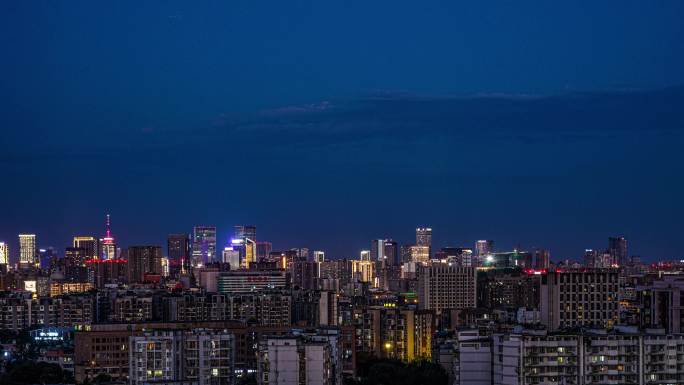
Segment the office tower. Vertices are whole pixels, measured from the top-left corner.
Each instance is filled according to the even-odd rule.
[[[429,251],[428,250],[429,255],[432,255],[432,229],[428,227],[420,227],[416,229],[416,246],[427,246]]]
[[[375,262],[382,261],[384,258],[384,240],[382,239],[375,239],[371,241],[371,245],[370,256],[371,260]]]
[[[375,268],[376,266],[374,261],[360,260],[352,260],[352,277],[355,282],[362,282],[369,283],[373,284],[375,280],[376,276],[376,272]]]
[[[111,233],[111,219],[109,213],[106,216],[106,230],[105,237],[100,240],[100,248],[101,246],[100,255],[100,260],[114,260],[118,259],[117,251],[117,247],[115,239]]]
[[[56,267],[57,260],[58,256],[53,247],[49,247],[46,249],[39,249],[37,262],[41,269],[50,270],[50,269]]]
[[[389,239],[383,241],[383,255],[386,265],[393,266],[397,266],[401,265],[401,257],[399,253],[399,248],[397,242]]]
[[[613,261],[618,265],[622,267],[628,264],[628,258],[627,241],[624,237],[618,236],[620,237],[609,237],[608,242],[608,251],[612,257]]]
[[[202,266],[208,263],[214,262],[216,258],[216,227],[212,226],[196,226],[193,228],[192,251],[192,266]]]
[[[476,250],[477,256],[481,257],[485,256],[494,252],[494,241],[492,240],[478,240],[476,243]]]
[[[97,238],[92,236],[77,236],[73,238],[73,248],[83,249],[88,259],[94,259],[98,258],[99,243]]]
[[[190,266],[190,259],[191,245],[189,237],[187,234],[169,234],[167,240],[167,245],[169,265],[169,272],[171,276],[175,276],[183,271],[187,271]]]
[[[161,330],[147,331],[142,335],[130,336],[128,349],[130,353],[129,366],[129,385],[144,385],[152,383],[176,384],[215,385],[230,385],[234,383],[235,360],[235,339],[233,334],[223,330],[194,329],[190,330]]]
[[[8,265],[9,263],[9,248],[8,244],[4,242],[0,242],[0,265]]]
[[[541,249],[536,249],[534,253],[534,261],[535,259],[534,265],[535,269],[539,270],[548,269],[550,265],[550,254],[549,250]]]
[[[130,283],[140,283],[145,282],[148,275],[153,275],[162,276],[162,266],[161,262],[162,256],[162,250],[161,246],[130,246],[127,251],[128,261],[128,277]]]
[[[589,249],[585,249],[584,256],[583,255],[584,261],[584,265],[591,268],[596,267],[598,260],[599,254],[597,250]]]
[[[234,239],[238,239],[247,238],[251,239],[255,244],[257,241],[256,226],[252,225],[235,225],[234,228]]]
[[[64,275],[67,280],[74,282],[94,282],[94,274],[89,274],[90,270],[86,265],[86,261],[93,258],[87,255],[87,249],[75,247],[68,247],[65,249],[64,260]]]
[[[422,266],[419,271],[418,278],[418,299],[420,309],[424,309],[433,310],[439,313],[443,310],[452,309],[476,308],[476,269],[450,266],[443,264],[434,264],[430,266]]]
[[[229,264],[231,270],[235,270],[240,268],[240,251],[235,248],[236,247],[230,246],[225,246],[222,255],[222,262]]]
[[[257,257],[257,261],[263,261],[268,259],[270,254],[272,251],[272,244],[271,242],[261,241],[262,242],[257,242],[257,247],[256,245],[257,251],[256,253]]]
[[[313,258],[314,262],[320,263],[325,261],[325,255],[324,251],[313,251]]]
[[[360,253],[360,260],[365,261],[371,261],[371,254],[370,250],[362,250]]]
[[[429,251],[429,247],[425,246],[411,245],[409,248],[410,262],[426,264],[425,263],[429,262],[430,256]]]
[[[577,270],[558,270],[542,274],[540,297],[540,308],[541,322],[551,331],[563,328],[590,326],[596,326],[609,327],[618,320],[618,271],[614,269],[581,269]]]
[[[257,241],[256,226],[250,225],[236,225],[234,228],[234,236],[231,242],[234,248],[240,251],[241,267],[246,269],[250,268],[250,264],[257,262]]]
[[[20,264],[26,266],[31,265],[35,265],[37,256],[36,251],[36,238],[35,234],[19,234],[20,256]]]
[[[380,269],[387,265],[400,265],[400,256],[397,242],[396,242],[391,239],[376,239],[371,241],[370,257],[372,261],[377,262],[377,269]]]

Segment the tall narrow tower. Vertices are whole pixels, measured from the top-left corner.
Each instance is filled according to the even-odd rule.
[[[111,221],[110,216],[108,213],[106,216],[106,230],[105,237],[100,240],[101,247],[100,258],[103,260],[109,260],[116,259],[116,246],[115,239],[111,233]]]

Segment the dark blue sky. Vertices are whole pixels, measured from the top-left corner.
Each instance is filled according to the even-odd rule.
[[[415,225],[432,225],[437,245],[472,245],[477,238],[493,238],[501,249],[538,246],[551,248],[553,259],[578,257],[586,247],[603,248],[609,235],[625,234],[633,252],[651,258],[679,258],[684,208],[684,164],[680,154],[684,136],[684,4],[680,1],[578,1],[563,3],[543,1],[418,2],[376,1],[208,2],[163,1],[128,1],[1,2],[0,7],[0,241],[10,241],[16,256],[16,233],[36,232],[41,246],[65,247],[74,233],[101,234],[104,213],[112,213],[115,233],[123,244],[164,244],[166,233],[189,231],[193,224],[216,224],[224,240],[235,223],[256,223],[260,239],[271,240],[277,249],[301,246],[325,249],[332,257],[354,256],[375,237],[393,237],[401,242],[411,242]]]

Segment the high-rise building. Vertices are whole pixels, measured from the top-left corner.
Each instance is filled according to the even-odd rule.
[[[369,283],[375,286],[374,283],[376,280],[376,271],[375,269],[376,265],[374,261],[360,260],[352,260],[352,277],[355,281]]]
[[[482,257],[492,253],[494,252],[494,241],[492,240],[478,240],[476,243],[476,252],[478,257]]]
[[[432,228],[426,227],[417,227],[416,230],[416,245],[421,246],[428,246],[430,255],[432,251],[431,246],[432,248]]]
[[[192,266],[201,266],[216,261],[216,227],[212,226],[195,226],[193,230],[192,249]]]
[[[248,238],[252,240],[255,244],[257,241],[256,226],[252,225],[235,225],[234,228],[234,238],[237,239]]]
[[[147,275],[156,275],[160,276],[163,274],[162,267],[162,250],[161,246],[132,246],[128,248],[128,277],[130,283],[140,283],[145,282]]]
[[[313,341],[300,336],[273,336],[266,338],[260,343],[258,353],[258,367],[257,384],[262,385],[290,384],[313,385],[332,385],[337,383],[341,380],[340,369],[340,364],[335,354],[339,349],[326,341]]]
[[[169,234],[167,240],[167,245],[169,265],[169,273],[173,276],[177,275],[180,272],[189,268],[191,246],[189,236],[186,234]]]
[[[58,256],[53,247],[49,247],[43,250],[42,248],[38,250],[38,257],[37,262],[42,270],[43,269],[50,271],[55,268],[57,264]]]
[[[272,242],[262,241],[261,242],[257,242],[256,249],[257,249],[256,253],[257,259],[257,261],[260,261],[267,260],[269,256],[272,251]]]
[[[9,263],[9,245],[4,242],[0,242],[0,265],[8,265]]]
[[[371,241],[370,256],[371,260],[375,262],[384,260],[383,252],[384,254],[384,240],[382,239],[375,239]]]
[[[236,225],[234,228],[234,236],[231,242],[234,248],[240,251],[241,265],[242,268],[250,268],[250,264],[257,262],[257,241],[256,226],[252,225]]]
[[[93,256],[88,256],[86,249],[77,247],[68,247],[65,249],[64,260],[64,275],[67,280],[74,282],[94,282],[95,275],[93,269],[89,269],[86,263],[87,260],[92,260]]]
[[[425,263],[429,262],[430,256],[430,250],[428,246],[411,245],[409,248],[410,262],[419,263]]]
[[[536,249],[534,253],[534,267],[539,270],[548,269],[550,265],[550,254],[549,250],[541,249]]]
[[[418,277],[419,283],[418,294],[419,298],[418,300],[420,309],[426,309],[438,312],[449,309],[463,309],[476,307],[476,268],[455,267],[444,264],[434,264],[430,266],[422,266],[419,271]]]
[[[35,265],[37,261],[36,246],[36,234],[19,234],[20,256],[20,264],[25,265]]]
[[[230,246],[225,246],[222,255],[222,262],[229,264],[231,270],[235,270],[240,268],[240,251],[235,248],[236,247]]]
[[[220,385],[229,385],[234,383],[235,342],[234,335],[226,331],[202,329],[192,330],[162,330],[146,332],[139,336],[131,336],[129,340],[130,359],[129,364],[129,385],[144,385],[152,383],[175,384]]]
[[[371,261],[371,254],[370,250],[362,250],[360,253],[360,260],[365,261]]]
[[[542,275],[540,295],[540,308],[541,322],[550,330],[587,326],[598,326],[609,327],[618,320],[618,271],[614,269],[584,269],[572,270],[564,270],[550,271]]]
[[[668,333],[680,333],[684,332],[684,309],[681,305],[684,300],[684,279],[679,277],[679,275],[663,275],[661,279],[655,280],[649,284],[638,286],[637,290],[639,299],[642,307],[641,311],[642,315],[642,326],[653,328],[662,328]]]
[[[401,264],[398,243],[390,239],[375,239],[371,241],[370,259],[378,263],[377,269],[379,269],[386,265],[397,265]]]
[[[597,250],[591,249],[585,249],[584,256],[584,265],[587,267],[593,268],[597,265],[597,261],[599,257],[599,254]]]
[[[98,252],[99,248],[98,239],[92,236],[75,236],[73,239],[73,248],[83,249],[88,259],[98,258]]]
[[[100,255],[100,260],[114,260],[118,258],[117,251],[117,247],[115,239],[111,233],[111,219],[109,213],[106,216],[106,230],[105,237],[100,240],[100,248],[101,246]]]
[[[383,244],[383,254],[386,265],[394,266],[398,266],[402,264],[401,257],[399,250],[398,243],[390,239],[386,239]]]
[[[325,261],[325,255],[324,251],[317,251],[319,250],[313,252],[314,263],[315,262],[319,263]]]
[[[616,237],[609,237],[608,242],[608,251],[613,258],[611,259],[620,266],[624,266],[628,264],[628,257],[627,240],[621,236]]]

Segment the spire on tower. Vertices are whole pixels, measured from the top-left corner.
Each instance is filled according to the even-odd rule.
[[[104,245],[105,244],[114,244],[114,238],[111,234],[111,221],[110,216],[108,213],[106,216],[106,234],[103,240]]]
[[[108,214],[106,214],[106,237],[109,238],[111,237],[110,224],[111,226],[110,215]]]

